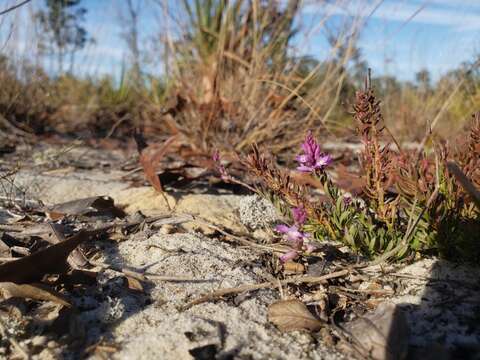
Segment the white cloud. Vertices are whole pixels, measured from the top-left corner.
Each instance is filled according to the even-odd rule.
[[[428,2],[432,4],[443,5],[454,8],[463,7],[469,7],[475,9],[480,9],[480,2],[477,0],[459,0],[455,1],[451,0],[428,0]]]
[[[466,30],[480,30],[480,11],[472,11],[472,9],[480,10],[480,1],[468,1],[461,2],[456,1],[455,4],[447,0],[429,0],[413,2],[411,1],[379,1],[353,0],[351,1],[339,1],[334,4],[329,4],[314,2],[307,5],[305,9],[305,13],[325,13],[336,15],[358,16],[363,17],[369,16],[378,4],[380,4],[378,8],[371,14],[371,18],[389,21],[404,22],[408,21],[412,23],[431,25],[447,26],[459,31]]]

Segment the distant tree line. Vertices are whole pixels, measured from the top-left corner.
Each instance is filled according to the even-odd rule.
[[[61,74],[66,71],[66,65],[68,65],[68,71],[73,72],[75,64],[75,57],[79,50],[83,49],[88,43],[95,40],[88,33],[84,25],[87,9],[80,5],[81,0],[45,0],[45,8],[35,13],[35,19],[39,27],[39,46],[40,54],[50,57],[55,64],[57,73]]]

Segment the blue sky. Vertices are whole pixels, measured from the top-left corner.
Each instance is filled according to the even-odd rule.
[[[424,68],[429,70],[435,80],[464,61],[472,60],[475,55],[480,53],[480,0],[358,0],[338,1],[326,3],[319,0],[305,0],[305,7],[299,20],[300,24],[309,29],[316,26],[325,16],[329,17],[328,24],[335,24],[353,17],[360,18],[365,24],[361,33],[359,43],[364,58],[372,68],[376,75],[392,75],[404,80],[412,80],[416,72]],[[88,10],[86,27],[97,42],[89,46],[79,55],[78,68],[84,73],[99,74],[110,73],[114,75],[119,73],[126,53],[126,47],[121,35],[123,31],[121,17],[125,10],[125,0],[83,0],[83,4]],[[158,34],[168,25],[159,6],[155,6],[153,0],[133,0],[141,3],[140,18],[140,35],[142,47],[146,50],[154,50],[159,45]],[[18,28],[19,35],[9,39],[9,46],[2,48],[6,52],[12,45],[29,49],[29,33],[31,26],[22,26],[29,23],[28,14],[34,12],[44,1],[34,0],[29,5],[14,14],[8,14]],[[308,40],[300,37],[296,41],[300,52],[324,59],[328,57],[328,49],[321,29],[312,33]],[[155,55],[149,59],[153,71],[162,72],[161,61]],[[7,26],[0,24],[0,39],[5,39]],[[17,0],[1,0],[0,10],[8,4],[15,4]],[[169,6],[175,7],[176,0],[161,0],[156,3],[168,2]]]
[[[314,2],[308,7],[312,16],[318,16],[319,12],[327,12],[335,19],[340,20],[347,16],[362,15],[366,25],[361,32],[359,43],[363,56],[376,74],[384,74],[393,75],[403,79],[413,80],[415,73],[424,68],[429,70],[435,79],[465,61],[472,60],[480,51],[480,0],[401,0],[369,1],[346,1],[343,6],[331,6],[326,10]],[[322,39],[320,35],[310,43],[310,51],[314,54],[322,52]]]

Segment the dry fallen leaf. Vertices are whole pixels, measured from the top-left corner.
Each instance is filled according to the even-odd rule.
[[[36,300],[40,300],[51,301],[68,307],[71,306],[70,304],[63,296],[47,286],[40,284],[21,284],[21,285],[10,282],[4,282],[0,284],[0,295],[3,299],[16,298],[26,298]]]
[[[284,300],[277,302],[270,305],[268,311],[268,317],[269,321],[276,325],[280,331],[285,332],[297,330],[305,330],[316,331],[321,328],[323,323],[315,317],[312,314],[302,302],[298,300]]]
[[[74,269],[82,269],[86,267],[89,262],[78,247],[71,252],[67,258],[67,263]],[[49,223],[50,226],[53,233],[53,237],[49,238],[51,243],[55,244],[66,241],[65,237],[60,228],[59,229],[57,224]]]
[[[139,292],[144,292],[144,289],[142,283],[137,279],[133,277],[127,276],[125,276],[127,287],[131,290]]]
[[[374,311],[354,320],[345,326],[351,336],[362,346],[358,348],[365,358],[377,360],[391,359],[402,360],[407,357],[408,349],[409,328],[405,313],[398,307],[394,304],[389,302],[383,302]],[[340,349],[348,352],[349,348],[341,346]]]
[[[46,274],[57,274],[65,272],[68,267],[66,262],[69,255],[79,244],[87,240],[99,232],[97,231],[85,231],[81,230],[80,232],[66,240],[24,257],[17,260],[11,261],[0,265],[0,282],[13,282],[18,284],[31,282],[40,280]]]
[[[177,139],[175,135],[169,138],[162,144],[160,148],[156,149],[152,146],[147,145],[142,133],[138,129],[134,136],[138,150],[140,154],[139,161],[143,169],[145,176],[148,181],[156,191],[163,193],[163,187],[157,174],[156,168],[164,156],[169,152],[172,145]]]
[[[55,221],[63,218],[68,215],[85,215],[83,216],[101,215],[105,214],[116,217],[121,218],[125,217],[125,213],[114,205],[114,201],[111,197],[105,196],[95,196],[71,201],[54,205],[46,210],[46,212],[49,218]]]
[[[292,261],[288,261],[283,265],[284,273],[287,274],[301,274],[305,272],[305,266],[302,264]]]

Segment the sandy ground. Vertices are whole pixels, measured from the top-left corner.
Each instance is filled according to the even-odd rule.
[[[195,281],[179,282],[154,281],[142,295],[125,291],[117,274],[108,270],[102,272],[99,282],[101,295],[84,294],[75,300],[81,314],[79,322],[93,342],[102,338],[119,345],[118,350],[112,356],[116,359],[339,359],[345,357],[323,344],[316,334],[297,332],[283,334],[267,321],[267,306],[282,298],[278,289],[269,289],[236,296],[227,301],[208,302],[181,312],[180,306],[201,294],[221,288],[270,281],[272,277],[265,267],[261,255],[252,250],[221,242],[204,227],[188,223],[183,226],[169,226],[156,231],[143,231],[118,243],[98,244],[103,249],[97,262],[135,269],[144,269],[159,274],[190,277]],[[476,358],[471,354],[480,353],[480,269],[455,265],[434,259],[426,259],[397,270],[396,280],[392,285],[396,294],[389,300],[406,314],[410,333],[407,339],[411,347],[410,358]],[[124,173],[117,171],[104,171],[45,172],[21,170],[14,179],[18,187],[24,189],[26,198],[40,200],[48,205],[89,196],[109,195],[129,213],[140,211],[146,215],[168,213],[165,200],[148,187],[132,187],[121,179]],[[171,193],[167,199],[176,212],[198,215],[233,232],[264,228],[262,242],[268,235],[268,225],[275,217],[274,211],[262,202],[245,196],[226,195]],[[36,358],[58,358],[60,350],[46,347]]]

